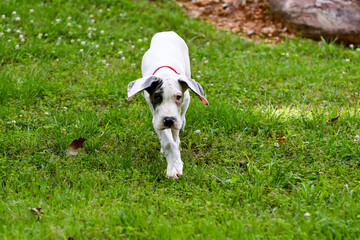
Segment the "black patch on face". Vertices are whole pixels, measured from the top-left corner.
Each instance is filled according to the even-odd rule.
[[[150,97],[151,104],[152,104],[154,109],[159,105],[160,105],[163,99],[163,88],[162,90],[163,81],[162,79],[154,76],[152,76],[144,82],[143,86],[146,86],[145,90],[149,93]]]
[[[154,109],[155,109],[161,104],[163,100],[163,96],[164,92],[162,88],[161,89],[161,85],[160,87],[156,89],[151,93],[150,94],[150,98],[151,104],[152,104]]]

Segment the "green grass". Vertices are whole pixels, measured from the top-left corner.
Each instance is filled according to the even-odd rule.
[[[296,38],[274,46],[250,42],[235,34],[217,30],[201,21],[188,18],[183,10],[172,1],[6,1],[0,3],[0,26],[0,99],[0,239],[142,239],[358,239],[360,235],[360,148],[356,136],[360,134],[359,94],[360,90],[360,52],[329,43]],[[140,67],[141,59],[155,32],[173,30],[185,39],[189,47],[193,77],[203,85],[210,106],[205,109],[193,94],[187,116],[187,125],[181,143],[185,175],[181,180],[173,181],[165,177],[166,162],[151,123],[151,114],[144,99],[138,95],[130,104],[126,100],[127,83],[141,76]],[[78,137],[86,138],[84,155],[66,158],[67,146]],[[43,209],[42,219],[28,209],[41,205]],[[277,138],[286,136],[285,142],[276,147]],[[338,115],[338,121],[328,123]]]

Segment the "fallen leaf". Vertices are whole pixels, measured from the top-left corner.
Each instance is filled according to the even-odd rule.
[[[285,141],[286,137],[284,136],[276,139],[278,140],[277,141],[279,144],[284,143],[285,143]]]
[[[38,208],[32,208],[28,207],[28,209],[29,209],[33,212],[37,214],[38,218],[38,220],[39,220],[43,219],[41,217],[42,214],[43,216],[44,212],[40,210],[42,209],[41,206],[36,207]]]
[[[338,120],[339,116],[338,114],[335,118],[333,118],[328,121],[329,123],[333,123]]]
[[[239,164],[244,164],[250,160],[253,160],[254,158],[254,156],[252,155],[245,155],[245,156],[241,158],[239,162],[241,163]]]
[[[74,140],[69,146],[66,152],[66,155],[69,156],[74,156],[79,155],[80,152],[83,151],[83,145],[86,139],[81,137],[79,138]]]

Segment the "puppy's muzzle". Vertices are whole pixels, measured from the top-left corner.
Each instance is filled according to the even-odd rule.
[[[167,128],[171,128],[174,124],[176,120],[174,117],[164,117],[163,120],[164,126],[169,127]]]

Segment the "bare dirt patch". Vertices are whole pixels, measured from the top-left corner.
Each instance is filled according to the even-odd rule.
[[[272,43],[280,42],[285,38],[291,38],[294,36],[294,32],[286,28],[281,22],[274,17],[270,11],[268,3],[266,0],[184,0],[182,1],[178,1],[179,5],[183,6],[191,17],[200,18],[204,19],[212,23],[219,29],[224,29],[243,34],[247,37],[258,40],[263,38],[265,42]]]

